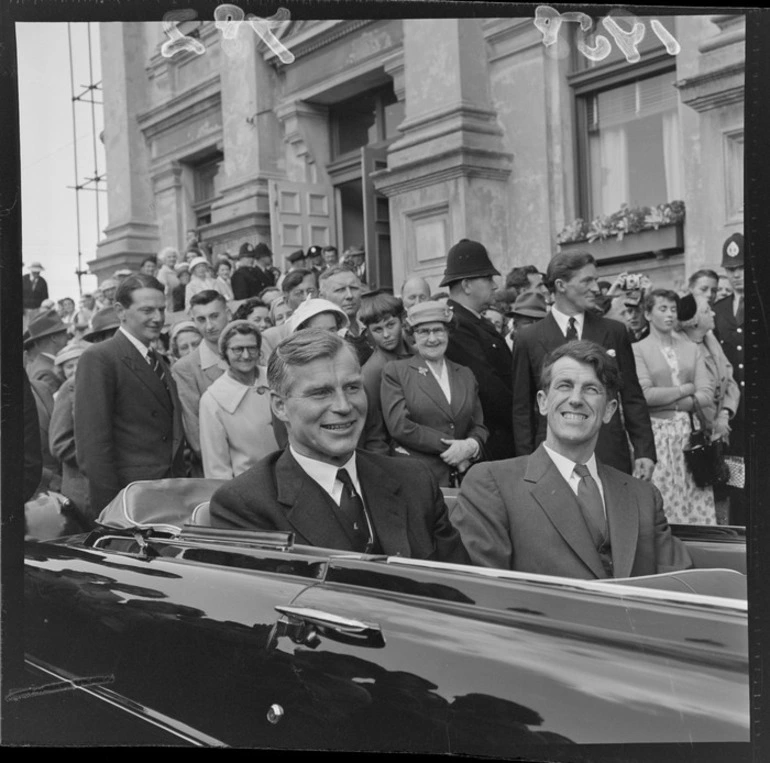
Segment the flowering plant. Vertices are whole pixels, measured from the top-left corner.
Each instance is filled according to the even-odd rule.
[[[659,228],[677,224],[685,219],[685,206],[683,201],[677,200],[650,207],[629,207],[626,203],[622,204],[620,210],[610,215],[599,215],[589,222],[580,218],[565,226],[557,236],[557,243],[562,244],[583,241],[591,242],[615,237],[621,242],[625,235],[647,230],[655,230]]]

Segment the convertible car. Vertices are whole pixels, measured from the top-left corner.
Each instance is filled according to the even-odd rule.
[[[542,745],[732,742],[749,741],[749,700],[745,541],[742,527],[673,527],[689,546],[697,568],[686,572],[622,580],[586,581],[299,546],[290,534],[224,530],[208,527],[207,500],[217,483],[204,480],[167,480],[129,485],[101,515],[98,530],[52,538],[71,529],[65,503],[52,521],[28,512],[24,637],[28,684],[6,692],[6,710],[35,743],[159,744],[448,753],[513,758]]]

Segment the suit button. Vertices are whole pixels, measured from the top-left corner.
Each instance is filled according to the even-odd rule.
[[[739,327],[736,329],[738,334],[742,333],[742,328]]]
[[[742,379],[740,382],[740,386],[743,387],[745,386],[745,383]]]
[[[744,368],[744,364],[740,363],[739,365],[738,363],[738,368],[741,369],[742,369]]]
[[[163,435],[162,437],[162,441],[165,442],[168,440],[168,436],[167,435]]]
[[[738,345],[736,348],[736,350],[740,352],[743,349],[742,346]]]

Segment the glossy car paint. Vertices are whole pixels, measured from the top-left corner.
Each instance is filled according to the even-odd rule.
[[[161,720],[171,742],[194,729],[199,743],[307,749],[432,751],[511,757],[531,744],[558,743],[749,741],[746,602],[504,573],[500,579],[451,565],[418,564],[407,560],[368,559],[317,549],[282,550],[252,547],[232,540],[191,537],[137,539],[128,533],[87,540],[85,536],[54,543],[27,544],[25,647],[34,661],[67,676],[111,675],[110,698]],[[351,636],[336,628],[316,629],[317,638],[304,639],[302,629],[278,626],[281,621],[299,624],[275,609],[293,607],[369,623],[382,638]]]

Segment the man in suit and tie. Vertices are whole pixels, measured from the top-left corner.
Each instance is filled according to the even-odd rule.
[[[620,391],[621,416],[612,417],[601,430],[596,449],[600,461],[640,478],[651,479],[656,459],[654,440],[647,405],[639,384],[633,353],[625,326],[616,321],[599,317],[592,312],[599,292],[595,260],[589,252],[558,253],[550,260],[546,275],[546,285],[554,296],[554,303],[547,317],[535,324],[522,328],[517,335],[513,353],[513,430],[517,456],[530,454],[546,437],[546,420],[536,411],[536,396],[540,374],[545,356],[552,350],[570,340],[579,339],[591,340],[606,348],[616,361],[623,381]],[[633,448],[633,459],[628,447],[628,438]]]
[[[181,403],[184,428],[187,441],[194,455],[194,465],[201,465],[200,430],[199,425],[199,408],[201,396],[228,368],[227,362],[221,357],[218,346],[219,336],[232,318],[224,296],[216,290],[208,289],[195,294],[190,301],[190,318],[202,334],[203,340],[192,352],[181,358],[174,364],[171,372],[176,382]]]
[[[606,465],[596,458],[595,450],[601,428],[616,415],[619,376],[617,364],[604,347],[591,341],[570,341],[556,348],[545,358],[537,401],[540,413],[547,419],[546,440],[530,455],[497,462],[483,462],[470,468],[451,513],[451,521],[457,527],[473,562],[479,565],[542,574],[589,579],[648,575],[690,568],[693,564],[684,545],[672,536],[663,509],[661,495],[655,486]]]
[[[740,388],[741,396],[737,411],[730,421],[729,454],[744,457],[745,380],[744,351],[745,340],[744,327],[744,260],[745,242],[743,234],[735,233],[726,239],[723,245],[723,256],[721,265],[727,273],[727,277],[733,290],[733,294],[714,303],[715,327],[714,331],[728,360],[732,364],[734,377]],[[730,502],[730,523],[745,525],[747,520],[744,490],[740,488],[729,488]]]
[[[512,457],[514,444],[511,428],[512,385],[511,380],[511,352],[504,338],[482,314],[492,303],[497,287],[493,278],[501,274],[491,263],[486,249],[481,243],[463,238],[449,250],[444,276],[439,287],[449,286],[450,298],[446,303],[453,309],[456,323],[450,336],[446,356],[451,361],[470,368],[477,380],[485,424],[489,430],[486,451],[487,458],[491,460]]]
[[[298,543],[330,548],[465,563],[469,560],[456,531],[449,522],[443,496],[436,482],[425,466],[355,449],[365,422],[367,403],[359,364],[354,350],[337,333],[311,328],[296,333],[281,342],[271,355],[268,372],[273,414],[287,425],[289,444],[285,450],[274,453],[217,490],[210,501],[212,526],[267,531],[292,531]]]
[[[116,290],[116,307],[121,325],[112,338],[91,346],[80,356],[75,386],[74,423],[77,461],[88,480],[91,506],[98,513],[124,487],[132,481],[184,476],[181,409],[175,384],[165,360],[150,347],[151,343],[158,338],[164,325],[165,311],[164,287],[155,277],[139,273],[126,278]]]

